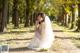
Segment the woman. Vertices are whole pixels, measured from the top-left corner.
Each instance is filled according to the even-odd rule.
[[[39,51],[42,50],[48,50],[51,46],[54,40],[54,36],[53,31],[51,26],[51,22],[48,16],[43,14],[44,13],[38,13],[38,15],[36,19],[36,24],[35,37],[34,38],[28,46],[29,49],[34,49]]]

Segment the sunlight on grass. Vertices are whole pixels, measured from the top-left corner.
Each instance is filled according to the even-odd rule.
[[[63,26],[59,26],[58,24],[53,23],[52,26],[54,30],[54,26],[57,30],[57,28],[61,28],[59,29],[65,31],[63,32],[71,36],[75,36],[80,35],[80,33],[78,32],[73,32],[67,28]]]
[[[80,38],[80,33],[78,32],[73,32],[67,28],[63,26],[59,26],[58,24],[53,23],[52,25],[54,30],[54,26],[57,30],[57,28],[61,28],[58,30],[63,30],[64,33],[67,34],[68,37],[75,37]],[[80,48],[80,39],[78,40],[72,39],[72,41],[76,46]],[[58,49],[59,46],[60,48],[60,44],[58,43],[56,43],[56,46],[53,46]]]
[[[30,37],[34,35],[34,33],[32,31],[31,33],[29,32],[34,30],[34,26],[30,27],[24,27],[23,24],[20,24],[19,28],[15,29],[13,25],[11,24],[10,23],[7,27],[7,31],[2,33],[0,33],[0,45],[5,45],[6,44],[12,47],[18,47],[16,42],[17,41],[13,39],[25,39]],[[20,42],[20,44],[21,44],[21,43]]]
[[[73,42],[79,49],[80,47],[80,40],[73,40]]]
[[[56,50],[60,50],[58,49],[62,48],[61,45],[58,40],[55,40],[54,44],[53,42],[53,46],[52,49]]]
[[[35,27],[34,26],[30,27],[26,27],[24,28],[22,23],[18,29],[14,29],[12,24],[10,25],[8,25],[7,29],[8,27],[7,32],[4,32],[0,34],[0,45],[8,44],[9,45],[14,47],[18,45],[17,44],[15,41],[17,40],[4,41],[6,40],[13,39],[24,39],[29,38],[34,36],[34,29]],[[80,33],[72,32],[68,30],[68,28],[61,26],[58,25],[54,23],[53,22],[52,26],[54,30],[56,29],[60,30],[64,31],[62,32],[68,35],[66,36],[74,37],[80,37],[79,34],[80,36]],[[62,47],[61,44],[60,45],[58,41],[56,41],[54,45],[56,46],[52,46],[56,49],[58,49]],[[76,46],[80,46],[80,40],[73,40],[73,42]],[[58,28],[59,28],[60,29],[58,29]],[[20,44],[21,44],[21,43],[20,42]]]

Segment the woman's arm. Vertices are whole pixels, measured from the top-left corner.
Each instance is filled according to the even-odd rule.
[[[45,25],[44,21],[41,25],[41,37],[44,38],[45,34]]]
[[[37,20],[35,24],[35,29],[37,30],[39,27],[39,22]]]

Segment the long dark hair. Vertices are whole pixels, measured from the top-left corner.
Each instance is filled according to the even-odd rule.
[[[45,18],[44,13],[41,12],[37,14],[36,21],[37,19],[37,17],[40,16],[44,19],[40,22],[39,23],[40,25],[43,21],[44,23]]]

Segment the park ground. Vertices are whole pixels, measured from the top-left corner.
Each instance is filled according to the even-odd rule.
[[[0,33],[0,44],[2,45],[6,44],[9,45],[10,51],[8,52],[13,53],[80,53],[80,33],[78,32],[71,32],[73,31],[68,29],[68,28],[61,26],[57,25],[59,24],[54,23],[52,24],[53,28],[53,31],[55,35],[55,41],[54,41],[52,46],[50,50],[48,51],[39,52],[32,50],[27,49],[27,45],[29,44],[32,39],[34,35],[34,25],[33,27],[25,28],[24,29],[21,25],[19,29],[15,29],[9,28],[12,26],[8,26],[8,28],[7,32]]]

